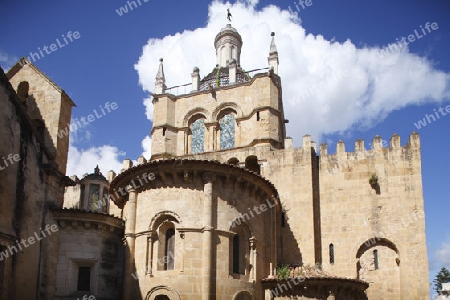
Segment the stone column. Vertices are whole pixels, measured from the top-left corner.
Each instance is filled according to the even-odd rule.
[[[124,286],[124,300],[133,300],[134,298],[135,287],[137,286],[135,280],[131,275],[136,271],[135,264],[135,237],[136,219],[137,197],[137,193],[135,189],[129,186],[125,189],[129,191],[129,199],[126,204],[128,208],[125,231],[125,236],[127,245],[126,252],[125,263]]]
[[[203,253],[202,280],[202,300],[210,300],[212,292],[212,246],[213,238],[212,240],[213,229],[212,225],[213,211],[213,175],[210,173],[206,173],[203,175],[204,187],[204,197],[203,210],[204,220],[203,243],[203,247],[204,255]]]

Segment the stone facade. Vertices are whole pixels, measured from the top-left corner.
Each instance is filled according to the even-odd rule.
[[[0,75],[1,85],[0,95],[1,107],[0,116],[1,121],[0,134],[2,141],[0,148],[0,156],[5,157],[17,155],[18,159],[0,171],[0,215],[0,240],[2,260],[0,264],[0,296],[6,299],[43,299],[55,288],[56,273],[57,233],[50,228],[57,228],[50,210],[55,207],[61,207],[65,186],[71,184],[71,180],[65,176],[67,149],[63,144],[68,144],[68,140],[58,144],[51,141],[49,132],[56,133],[51,126],[57,124],[60,116],[65,115],[70,117],[73,103],[61,90],[53,85],[43,73],[26,63],[22,68],[19,62],[6,76],[1,69]],[[33,107],[29,99],[41,101],[51,106],[46,113],[41,113],[40,108]],[[60,115],[61,106],[67,111]],[[51,118],[51,109],[56,110]],[[58,119],[54,122],[49,120],[55,117]],[[41,117],[50,118],[44,121]]]
[[[240,83],[235,75],[241,68],[233,66],[240,57],[234,58],[235,51],[224,66],[222,50],[240,46],[238,33],[228,25],[216,37],[217,55],[218,66],[200,82],[198,68],[193,69],[192,93],[174,96],[166,87],[162,60],[155,85],[152,142],[152,156],[148,164],[143,158],[135,168],[127,160],[123,173],[113,180],[112,187],[127,190],[127,195],[116,199],[116,205],[124,208],[128,252],[124,283],[143,298],[164,299],[269,299],[276,298],[270,291],[277,285],[270,282],[275,272],[268,267],[284,264],[301,269],[315,265],[330,278],[320,281],[315,274],[283,296],[297,296],[303,299],[417,299],[428,299],[428,269],[421,171],[420,140],[418,133],[412,133],[405,146],[401,146],[400,137],[393,135],[388,146],[383,145],[381,137],[374,137],[370,151],[364,148],[364,141],[356,141],[353,152],[348,152],[343,142],[338,142],[335,154],[328,154],[327,144],[317,146],[308,135],[304,136],[302,148],[292,148],[293,140],[286,136],[281,81],[278,75],[278,55],[273,33],[269,56],[269,70],[255,75]],[[233,261],[233,232],[227,225],[243,212],[240,202],[252,206],[251,190],[257,185],[235,169],[228,175],[222,171],[223,163],[261,175],[275,186],[277,190],[263,196],[281,204],[280,208],[246,219],[252,237],[262,245],[255,248],[259,258],[263,249],[265,259],[256,259],[253,266],[257,271],[251,278],[235,277],[233,272],[226,272]],[[176,248],[190,245],[196,250],[175,256],[175,270],[158,269],[153,258],[165,249],[165,236],[149,220],[166,219],[178,231],[175,240]],[[232,115],[234,130],[230,148],[220,145],[224,141],[222,119],[227,115]],[[137,189],[132,188],[130,182],[144,172],[154,174],[155,180]],[[270,223],[271,239],[261,239],[256,233]],[[203,174],[216,174],[211,187],[202,178]],[[214,196],[212,208],[206,205],[209,188]],[[135,272],[140,275],[137,280],[127,280],[127,274]],[[220,162],[212,170],[203,160]],[[130,291],[123,299],[132,299],[136,294]],[[210,89],[200,88],[207,81]],[[359,293],[367,288],[364,297]]]
[[[123,223],[121,219],[108,215],[109,207],[109,200],[105,201],[105,205],[101,204],[102,193],[108,193],[109,183],[98,171],[76,182],[65,176],[69,141],[69,126],[73,102],[58,86],[26,59],[22,59],[5,75],[0,68],[0,120],[0,135],[2,139],[0,146],[0,155],[2,162],[0,169],[0,300],[29,299],[77,299],[87,294],[94,294],[100,299],[120,299],[122,292],[123,268]],[[81,187],[84,183],[88,188],[90,184],[100,186],[96,201],[81,202]],[[89,272],[88,290],[80,290],[80,280],[81,268]],[[69,191],[65,202],[73,207],[82,209],[63,210],[65,190]]]
[[[329,154],[326,143],[318,147],[308,135],[303,136],[302,147],[294,148],[292,139],[286,136],[278,53],[273,33],[268,59],[269,66],[255,74],[240,68],[240,55],[243,42],[238,32],[229,25],[220,31],[215,40],[218,66],[200,81],[200,69],[194,68],[190,94],[172,95],[166,86],[162,58],[156,79],[153,99],[152,158],[139,158],[136,166],[127,158],[119,175],[111,171],[104,178],[99,169],[81,179],[65,176],[68,148],[72,100],[44,74],[24,58],[5,75],[1,71],[0,90],[0,137],[9,137],[0,146],[1,167],[7,162],[7,168],[0,170],[0,297],[7,299],[76,299],[85,295],[93,295],[98,299],[235,299],[368,299],[428,300],[428,269],[421,171],[420,137],[413,132],[403,147],[397,134],[391,137],[389,145],[384,145],[380,136],[374,137],[371,150],[365,150],[364,141],[357,141],[349,152],[343,142],[338,143],[334,154]],[[38,239],[26,247],[18,241],[34,236]]]

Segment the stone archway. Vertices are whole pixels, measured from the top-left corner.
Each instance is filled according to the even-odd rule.
[[[253,298],[251,294],[249,292],[245,291],[241,291],[237,293],[233,296],[233,298],[231,299],[236,300],[253,300]]]
[[[359,248],[356,255],[356,267],[358,279],[371,283],[370,287],[366,292],[369,299],[378,295],[382,292],[386,299],[400,299],[401,291],[400,268],[400,261],[398,249],[394,243],[387,239],[375,237],[368,240],[363,244]]]
[[[175,290],[169,287],[165,286],[157,286],[153,288],[147,293],[145,300],[181,300],[179,293]]]

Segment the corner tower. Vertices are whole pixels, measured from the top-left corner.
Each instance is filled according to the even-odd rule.
[[[278,75],[278,56],[273,33],[269,55],[269,66],[249,71],[244,70],[239,63],[243,40],[238,31],[229,24],[216,35],[214,42],[217,64],[210,73],[201,79],[199,68],[195,67],[191,75],[192,79],[191,83],[170,88],[165,88],[162,60],[158,72],[153,96],[154,112],[152,135],[152,159],[158,159],[230,150],[265,146],[274,149],[283,149],[285,137],[285,122],[282,101],[281,81]]]

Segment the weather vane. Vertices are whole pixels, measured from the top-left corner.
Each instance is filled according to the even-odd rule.
[[[231,21],[232,15],[229,8],[227,8],[227,18],[231,23],[232,19]]]

